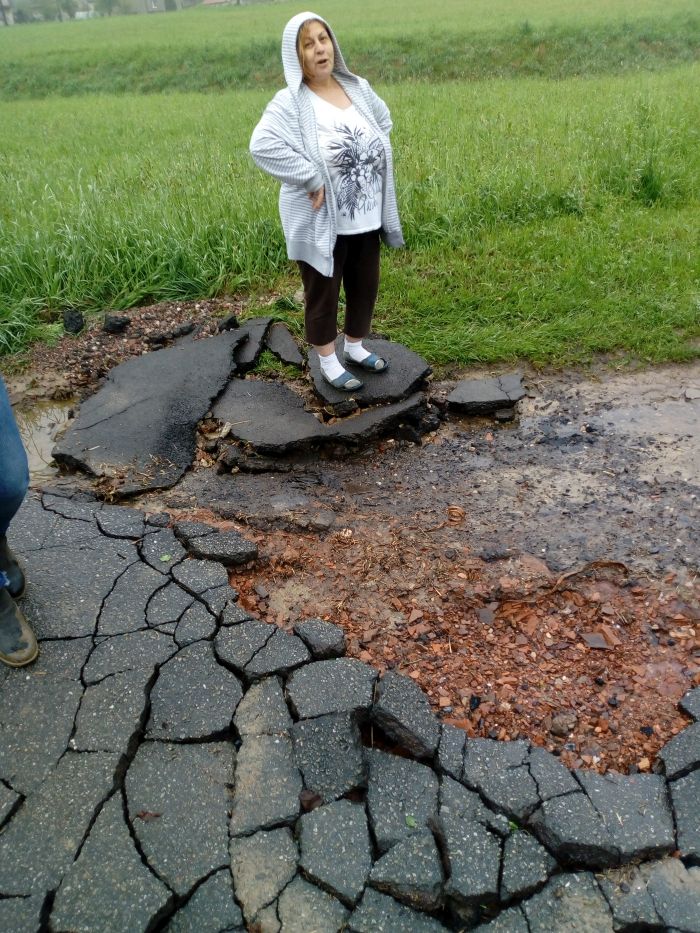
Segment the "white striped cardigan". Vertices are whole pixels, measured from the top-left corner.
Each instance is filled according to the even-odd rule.
[[[281,182],[279,208],[289,259],[306,261],[324,276],[333,275],[333,252],[337,236],[337,211],[334,197],[326,197],[324,204],[317,212],[313,210],[308,194],[325,185],[327,193],[333,190],[330,175],[319,148],[315,116],[309,90],[304,83],[296,48],[297,31],[306,20],[313,19],[324,23],[335,48],[334,76],[357,109],[383,141],[386,157],[383,191],[381,236],[391,247],[402,247],[404,243],[397,207],[393,174],[393,156],[389,138],[392,122],[388,107],[374,92],[367,81],[351,73],[346,66],[334,34],[323,18],[309,11],[293,16],[284,29],[282,44],[282,60],[288,87],[277,93],[266,109],[251,138],[250,151],[256,164]]]

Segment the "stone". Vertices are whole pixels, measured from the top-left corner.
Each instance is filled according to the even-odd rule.
[[[77,751],[112,751],[126,753],[131,739],[144,728],[149,690],[155,678],[154,671],[129,671],[108,676],[98,683],[87,686],[76,719],[76,729],[72,745]]]
[[[230,804],[228,789],[233,782],[233,765],[235,753],[231,745],[226,743],[188,744],[170,744],[159,742],[143,742],[139,748],[126,776],[126,796],[130,821],[139,844],[148,862],[163,880],[179,895],[186,895],[195,883],[226,863],[228,854],[227,814]]]
[[[543,801],[572,792],[578,792],[579,786],[570,771],[553,755],[541,747],[531,746],[527,761],[530,774],[534,780],[539,798]]]
[[[284,933],[336,933],[343,929],[349,912],[338,900],[298,875],[284,890],[279,898],[277,911]]]
[[[664,770],[666,777],[670,781],[683,776],[700,765],[700,722],[694,722],[673,738],[664,746],[658,754],[658,758],[663,762]]]
[[[394,846],[373,865],[368,882],[379,890],[414,908],[428,911],[437,909],[441,904],[443,883],[444,879],[440,857],[435,841],[431,833],[426,832],[411,836]]]
[[[107,597],[100,613],[97,631],[99,635],[108,636],[128,633],[144,629],[147,625],[146,616],[146,609],[149,601],[164,584],[163,576],[148,566],[140,562],[136,562],[127,568],[115,583],[114,587]]]
[[[600,816],[585,794],[571,794],[546,800],[529,820],[529,824],[537,836],[559,862],[565,865],[580,866],[597,869],[615,866],[619,859],[619,851]]]
[[[440,739],[440,725],[431,710],[428,699],[420,688],[412,679],[394,672],[387,672],[378,683],[376,700],[372,709],[371,718],[382,730],[388,736],[402,746],[416,758],[433,758]]]
[[[109,313],[104,315],[103,324],[103,330],[107,333],[115,335],[121,334],[125,332],[131,323],[131,319],[127,316]]]
[[[43,894],[56,889],[71,865],[94,815],[112,788],[119,756],[112,754],[83,754],[67,753],[38,789],[28,798],[0,836],[0,891],[5,895]]]
[[[262,680],[251,686],[245,694],[238,706],[234,718],[234,726],[242,738],[253,735],[273,735],[287,733],[292,724],[292,720],[285,702],[281,682],[278,678],[273,676]]]
[[[301,719],[345,711],[354,711],[360,716],[368,714],[373,702],[374,687],[377,677],[377,672],[356,659],[340,658],[331,660],[312,662],[292,674],[287,685],[287,696],[294,714]]]
[[[64,308],[62,315],[63,326],[65,333],[76,335],[80,333],[85,328],[85,319],[83,314],[79,310],[72,308]]]
[[[524,902],[522,906],[531,933],[550,933],[561,930],[570,933],[612,933],[613,929],[611,912],[596,883],[594,876],[586,872],[574,874],[565,874],[552,877],[544,889]]]
[[[197,425],[226,384],[232,365],[232,354],[240,339],[237,332],[222,334],[135,357],[114,367],[108,374],[102,387],[82,403],[77,417],[53,450],[54,459],[60,464],[101,477],[120,478],[113,485],[113,494],[123,496],[149,489],[166,488],[174,484],[191,464],[194,457]]]
[[[274,626],[254,620],[243,622],[237,625],[222,627],[214,641],[215,652],[219,660],[244,677],[246,673],[246,667],[254,657],[267,643],[278,629]]]
[[[448,724],[442,725],[436,765],[438,771],[448,775],[456,780],[460,779],[462,773],[464,749],[467,736],[465,731]]]
[[[647,886],[647,884],[654,862],[640,866],[627,866],[597,875],[598,884],[612,912],[614,929],[618,930],[642,928],[647,929],[661,928],[662,924]]]
[[[146,732],[146,738],[173,741],[202,739],[226,732],[230,729],[233,716],[243,694],[242,685],[233,673],[217,663],[210,642],[200,642],[187,646],[162,666],[157,680],[151,692],[151,713]]]
[[[204,639],[210,639],[216,631],[217,625],[216,619],[202,602],[195,601],[184,613],[178,622],[174,632],[174,636],[178,646],[183,647]]]
[[[692,719],[696,721],[700,720],[700,687],[697,687],[687,692],[679,702],[679,708],[688,714]]]
[[[366,774],[359,728],[352,714],[345,712],[301,721],[290,727],[296,763],[302,774],[305,788],[319,795],[325,803],[335,800],[356,789],[366,786]]]
[[[84,689],[78,679],[74,681],[55,676],[43,677],[31,669],[13,669],[0,689],[2,701],[2,720],[0,724],[0,776],[16,791],[25,795],[35,790],[54,768],[68,746],[75,718]]]
[[[540,802],[536,784],[527,766],[529,746],[524,741],[499,742],[488,739],[468,739],[466,743],[462,782],[471,789],[476,790],[497,809],[518,822],[524,821]]]
[[[40,917],[45,898],[43,894],[30,897],[12,897],[0,899],[0,929],[13,933],[19,933],[19,931],[35,931],[41,929]]]
[[[271,326],[266,339],[266,343],[269,350],[282,362],[288,365],[299,367],[304,366],[304,358],[301,353],[297,344],[287,326],[281,322],[276,322]]]
[[[22,552],[26,575],[32,583],[23,599],[23,612],[30,619],[37,638],[70,638],[93,635],[104,602],[115,582],[127,567],[137,559],[136,548],[129,542],[105,538],[99,534],[83,546],[64,546],[56,544],[55,561],[47,561],[44,551]],[[60,522],[60,528],[65,533],[68,526],[76,526],[76,522]],[[72,569],[69,575],[64,572],[67,565]],[[52,547],[51,542],[45,541],[46,548]]]
[[[122,673],[130,670],[149,671],[162,664],[178,650],[171,636],[153,630],[136,632],[107,638],[97,643],[87,662],[83,676],[87,684],[96,683],[111,674]]]
[[[98,526],[103,534],[110,537],[138,540],[142,537],[145,531],[144,513],[139,510],[122,506],[103,505],[101,509],[94,514]]]
[[[369,765],[369,775],[367,799],[369,817],[379,852],[383,853],[410,835],[422,832],[434,822],[437,816],[438,781],[434,772],[425,765],[377,750],[366,750],[365,754]]]
[[[194,597],[174,582],[170,581],[166,586],[162,587],[151,597],[146,610],[146,620],[148,625],[152,627],[160,626],[178,621],[186,610],[193,604]]]
[[[172,899],[172,894],[142,862],[125,822],[122,796],[118,791],[103,807],[76,861],[70,866],[57,893],[51,916],[52,928],[90,933],[95,930],[107,930],[146,929]]]
[[[193,556],[200,559],[216,561],[226,566],[233,566],[240,565],[257,558],[258,554],[258,549],[256,544],[247,540],[237,532],[233,531],[218,532],[188,540],[188,549]]]
[[[690,774],[669,784],[678,836],[678,847],[682,858],[692,864],[700,865],[700,770],[696,770]]]
[[[418,912],[394,899],[371,888],[367,888],[360,903],[350,916],[347,929],[351,933],[446,933],[447,928],[434,918],[424,913]]]
[[[484,378],[460,381],[447,399],[448,408],[472,415],[492,414],[500,409],[510,407],[526,395],[522,382],[522,376],[518,373],[512,373],[493,378]]]
[[[183,561],[187,555],[187,553],[171,528],[164,528],[156,532],[145,535],[140,544],[140,551],[142,560],[161,575],[169,575],[171,569]]]
[[[529,933],[529,928],[524,915],[520,906],[513,906],[499,913],[495,919],[487,923],[481,924],[474,928],[474,933]]]
[[[169,933],[219,933],[223,931],[239,931],[243,933],[244,923],[241,911],[234,899],[231,874],[228,866],[210,877],[198,888],[188,902],[176,912],[165,929]]]
[[[271,674],[280,674],[285,675],[297,668],[311,659],[311,655],[301,639],[294,635],[290,635],[281,629],[276,629],[264,646],[257,652],[245,666],[245,675],[252,681]]]
[[[306,876],[350,907],[356,903],[362,893],[372,865],[372,850],[364,807],[344,799],[318,808],[301,816],[300,825],[300,868]]]
[[[503,863],[500,890],[500,898],[504,901],[527,896],[542,886],[557,867],[556,862],[543,846],[526,831],[517,831],[512,833],[504,840]]]
[[[230,845],[231,869],[236,896],[243,909],[244,916],[250,928],[261,910],[278,896],[295,876],[297,867],[298,851],[290,830],[285,827],[240,838],[231,838]]]
[[[254,367],[264,347],[268,331],[272,323],[273,318],[265,316],[246,320],[244,324],[240,325],[236,331],[238,338],[234,359],[237,372],[242,373]]]
[[[230,831],[232,836],[241,835],[295,821],[300,811],[299,795],[302,789],[301,775],[295,765],[290,738],[283,735],[259,735],[246,737],[238,753],[235,792],[231,814]]]
[[[576,777],[601,817],[614,844],[619,851],[623,861],[654,857],[668,853],[675,848],[675,833],[665,780],[661,776],[650,774],[638,774],[627,776],[611,773],[600,775],[594,772],[578,771]]]
[[[681,930],[687,933],[700,933],[700,871],[696,868],[687,869],[679,859],[667,859],[655,864],[651,869],[647,887],[656,910],[666,927]]]
[[[324,660],[343,656],[346,648],[346,642],[344,630],[340,626],[318,619],[306,619],[294,624],[294,631],[304,642],[315,660]]]

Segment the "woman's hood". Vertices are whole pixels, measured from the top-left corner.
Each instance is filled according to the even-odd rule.
[[[282,45],[282,60],[286,82],[292,92],[297,93],[304,77],[298,56],[296,45],[298,32],[303,23],[309,20],[317,20],[325,25],[334,47],[335,59],[333,72],[345,75],[352,76],[344,61],[339,45],[333,31],[325,19],[317,14],[307,11],[295,15],[286,25],[283,32]]]

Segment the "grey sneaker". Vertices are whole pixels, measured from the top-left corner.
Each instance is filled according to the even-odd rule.
[[[9,582],[6,584],[13,599],[18,599],[24,594],[26,583],[25,576],[14,554],[9,546],[6,535],[0,535],[0,572],[5,574]]]
[[[12,597],[7,587],[3,587],[0,591],[0,662],[12,667],[21,667],[29,664],[35,660],[39,652],[36,638],[26,619]]]

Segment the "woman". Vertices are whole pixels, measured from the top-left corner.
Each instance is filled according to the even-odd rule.
[[[256,164],[281,182],[279,207],[289,258],[298,261],[304,288],[306,338],[318,353],[322,377],[334,388],[350,392],[362,387],[362,382],[346,369],[335,354],[336,322],[341,281],[345,289],[346,305],[343,363],[377,373],[387,370],[389,363],[364,347],[362,341],[369,332],[378,289],[380,236],[389,246],[400,247],[404,245],[395,196],[392,153],[389,137],[392,124],[388,108],[365,81],[348,70],[330,26],[318,15],[308,12],[293,17],[283,30],[282,59],[287,86],[271,100],[252,136],[250,150]]]

